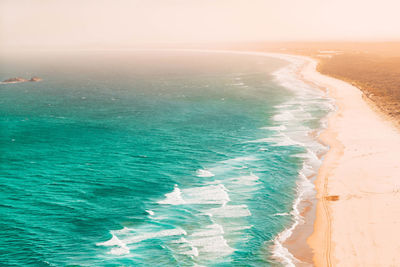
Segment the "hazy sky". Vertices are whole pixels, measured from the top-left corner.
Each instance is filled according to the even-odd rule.
[[[400,40],[400,0],[0,0],[0,47],[7,47],[111,47],[144,45],[144,43],[177,42],[194,43],[203,42],[242,41],[333,40]]]

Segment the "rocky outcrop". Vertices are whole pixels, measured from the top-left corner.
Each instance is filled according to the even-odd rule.
[[[41,78],[35,76],[33,77],[28,81],[31,82],[38,82],[42,80]]]
[[[27,80],[23,78],[19,77],[14,77],[16,78],[10,78],[3,81],[3,83],[14,83],[27,82]]]
[[[38,82],[42,80],[41,78],[35,76],[33,77],[28,80],[24,78],[19,77],[11,78],[5,80],[1,83],[14,83],[31,82]]]

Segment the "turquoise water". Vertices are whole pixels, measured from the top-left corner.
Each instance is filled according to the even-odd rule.
[[[216,266],[266,266],[284,261],[284,255],[279,250],[279,234],[298,220],[294,201],[310,185],[300,177],[311,177],[319,163],[317,156],[325,150],[309,134],[322,126],[321,120],[331,109],[324,94],[294,78],[294,70],[283,60],[263,56],[185,52],[76,52],[63,54],[43,54],[21,57],[3,57],[0,67],[0,78],[36,75],[45,79],[38,83],[0,84],[0,177],[2,185],[0,191],[0,262],[2,266]]]

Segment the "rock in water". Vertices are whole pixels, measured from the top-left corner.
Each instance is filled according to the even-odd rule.
[[[5,80],[1,83],[14,83],[31,82],[38,82],[42,80],[40,77],[33,76],[32,78],[28,80],[24,78],[19,77],[11,78]]]
[[[3,83],[13,83],[26,82],[27,80],[23,78],[19,77],[14,77],[16,78],[10,78],[3,81]]]
[[[35,76],[33,77],[28,81],[33,82],[38,82],[42,80],[41,78]]]

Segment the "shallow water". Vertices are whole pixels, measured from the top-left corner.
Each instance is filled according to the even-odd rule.
[[[296,66],[282,60],[262,56],[187,52],[125,52],[80,52],[3,58],[0,67],[0,78],[36,75],[44,78],[40,83],[0,84],[0,177],[2,185],[0,193],[0,261],[1,265],[100,266],[262,266],[289,260],[279,246],[282,236],[276,236],[299,219],[294,202],[300,192],[312,193],[312,185],[305,177],[311,177],[320,163],[317,155],[326,150],[309,134],[323,126],[321,120],[332,108],[324,93],[297,80],[294,74]]]

